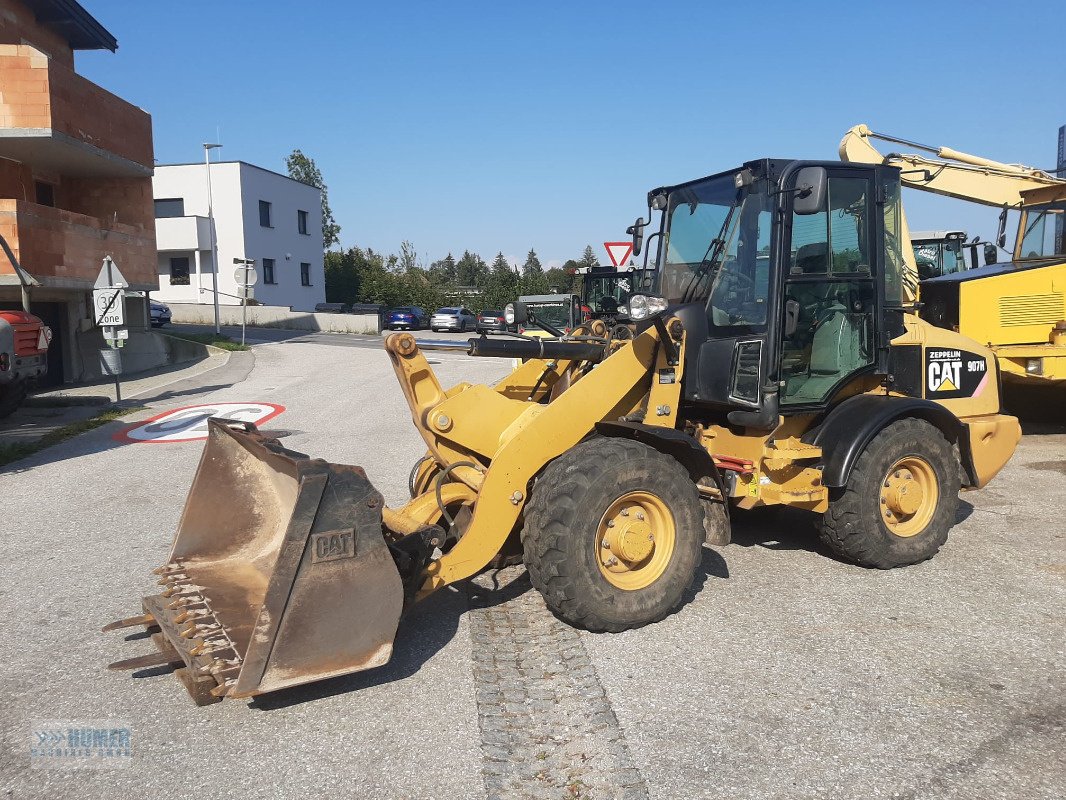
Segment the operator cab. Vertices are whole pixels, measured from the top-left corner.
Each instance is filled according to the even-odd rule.
[[[827,407],[836,394],[861,374],[882,375],[887,371],[888,342],[903,331],[901,310],[904,262],[901,249],[899,171],[892,167],[765,159],[746,163],[744,167],[649,193],[649,206],[663,210],[655,270],[644,279],[647,290],[666,299],[687,330],[685,398],[688,403],[728,412],[732,424],[762,427],[775,425],[779,413],[815,412]]]

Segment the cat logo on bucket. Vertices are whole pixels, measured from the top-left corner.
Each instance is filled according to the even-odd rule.
[[[986,386],[988,373],[986,360],[980,355],[956,349],[928,349],[926,353],[926,395],[932,399],[947,399],[977,396]]]

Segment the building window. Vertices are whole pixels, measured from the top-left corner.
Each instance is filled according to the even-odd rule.
[[[36,181],[35,185],[36,203],[42,205],[51,207],[55,207],[55,188],[53,184],[41,181]]]
[[[275,260],[264,258],[263,261],[263,274],[264,284],[267,284],[271,285],[276,284],[275,273]]]
[[[155,218],[159,219],[165,218],[185,217],[184,202],[183,198],[166,198],[154,200],[155,214]]]
[[[311,278],[310,273],[311,263],[301,263],[300,267],[301,273],[301,286],[311,286]]]
[[[303,210],[298,210],[298,232],[304,235],[308,235],[308,212]]]
[[[189,257],[176,257],[170,259],[170,285],[190,285],[189,261]]]
[[[271,216],[271,209],[272,205],[270,202],[259,200],[259,209],[260,225],[263,227],[272,227]]]

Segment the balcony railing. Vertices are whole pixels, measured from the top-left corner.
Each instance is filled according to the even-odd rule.
[[[203,216],[181,216],[156,219],[156,236],[157,248],[160,252],[169,251],[202,251],[211,249],[210,228],[210,220]]]
[[[92,288],[105,255],[110,255],[133,288],[154,288],[158,285],[155,237],[153,229],[117,223],[106,223],[98,218],[19,200],[0,199],[0,231],[11,247],[22,268],[44,285],[62,288]],[[6,258],[0,258],[0,274],[14,274],[13,268]]]

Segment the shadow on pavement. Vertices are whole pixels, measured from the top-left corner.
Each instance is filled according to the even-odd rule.
[[[732,544],[744,547],[761,547],[772,550],[802,550],[832,557],[828,549],[823,546],[818,538],[816,526],[818,515],[803,510],[777,506],[779,507],[761,507],[745,511],[734,511],[731,516],[732,530]]]
[[[253,698],[248,705],[255,710],[268,711],[323,699],[404,679],[413,675],[431,658],[452,640],[457,630],[460,617],[469,608],[465,592],[456,587],[446,587],[414,607],[401,621],[396,635],[392,657],[389,663],[379,668],[282,690]]]

